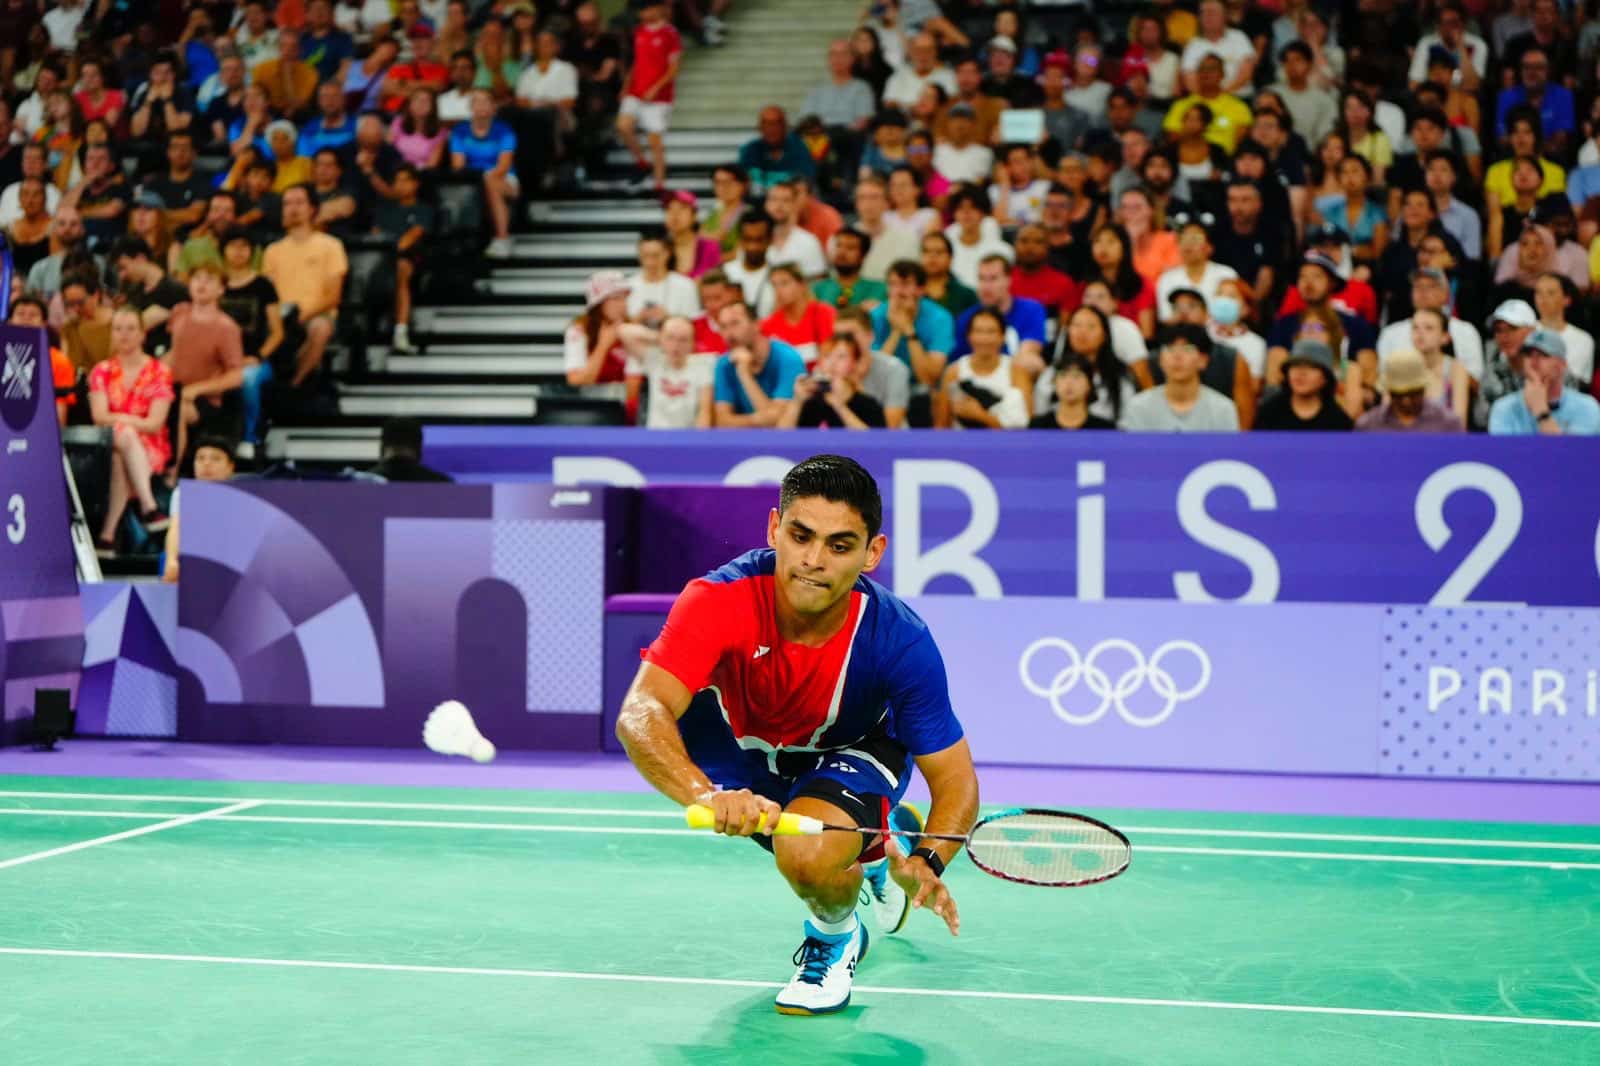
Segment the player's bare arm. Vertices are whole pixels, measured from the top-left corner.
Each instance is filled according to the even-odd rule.
[[[979,806],[979,785],[968,742],[964,738],[944,750],[917,758],[915,763],[930,787],[931,801],[926,832],[960,837],[970,832],[976,820]],[[891,874],[912,899],[913,908],[927,907],[944,920],[954,935],[959,933],[959,917],[955,903],[940,874],[922,854],[895,857],[898,853],[891,840]],[[962,847],[959,842],[929,840],[922,846],[935,854],[939,862],[946,865],[956,857]]]
[[[677,722],[689,707],[693,694],[671,672],[647,662],[642,664],[624,699],[615,732],[637,770],[654,788],[684,806],[696,803],[710,807],[716,813],[716,832],[745,837],[763,830],[770,832],[782,811],[777,803],[744,789],[720,791],[688,755]]]

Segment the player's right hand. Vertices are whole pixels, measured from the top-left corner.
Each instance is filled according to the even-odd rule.
[[[703,803],[713,810],[715,817],[714,828],[715,832],[731,836],[750,836],[760,832],[770,834],[782,812],[781,806],[774,801],[745,789],[715,792],[704,798]]]

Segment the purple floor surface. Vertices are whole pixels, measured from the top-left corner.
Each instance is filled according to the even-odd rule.
[[[1040,768],[990,765],[980,768],[984,802],[1094,808],[1136,808],[1566,824],[1600,823],[1600,785],[1504,781],[1423,780],[1135,770]],[[223,746],[154,741],[74,740],[54,754],[0,748],[0,789],[5,775],[26,775],[513,789],[649,791],[624,757],[604,754],[506,753],[488,767],[411,750],[285,746]]]

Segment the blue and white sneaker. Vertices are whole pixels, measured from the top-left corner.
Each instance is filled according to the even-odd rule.
[[[910,900],[904,891],[889,875],[889,861],[885,858],[863,866],[864,875],[860,903],[870,909],[879,932],[891,936],[903,927],[910,911]],[[909,855],[916,845],[915,833],[923,828],[924,822],[921,813],[911,804],[901,803],[894,808],[890,815],[890,827],[896,831],[892,836],[902,855]]]
[[[855,969],[867,952],[869,938],[866,928],[857,920],[854,931],[836,936],[822,935],[808,919],[804,925],[805,939],[795,954],[796,974],[776,997],[775,1006],[778,1013],[797,1015],[819,1015],[837,1012],[848,1006]]]

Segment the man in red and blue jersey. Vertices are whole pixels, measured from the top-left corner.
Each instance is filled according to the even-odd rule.
[[[878,565],[886,548],[879,491],[871,475],[849,458],[819,454],[798,464],[786,475],[768,525],[768,548],[747,553],[684,588],[656,641],[647,650],[621,710],[616,733],[645,779],[676,802],[711,807],[719,833],[751,837],[774,853],[778,870],[810,911],[794,977],[775,999],[779,1013],[824,1015],[844,1008],[869,935],[855,913],[859,901],[870,905],[881,932],[897,932],[912,907],[928,906],[957,933],[958,911],[940,875],[960,845],[933,841],[910,848],[924,822],[917,810],[901,802],[914,764],[928,782],[932,800],[925,831],[964,836],[977,817],[978,785],[967,741],[950,704],[942,657],[925,623],[893,593],[863,575]],[[884,836],[831,832],[813,836],[768,836],[784,811],[839,825],[885,830]]]

